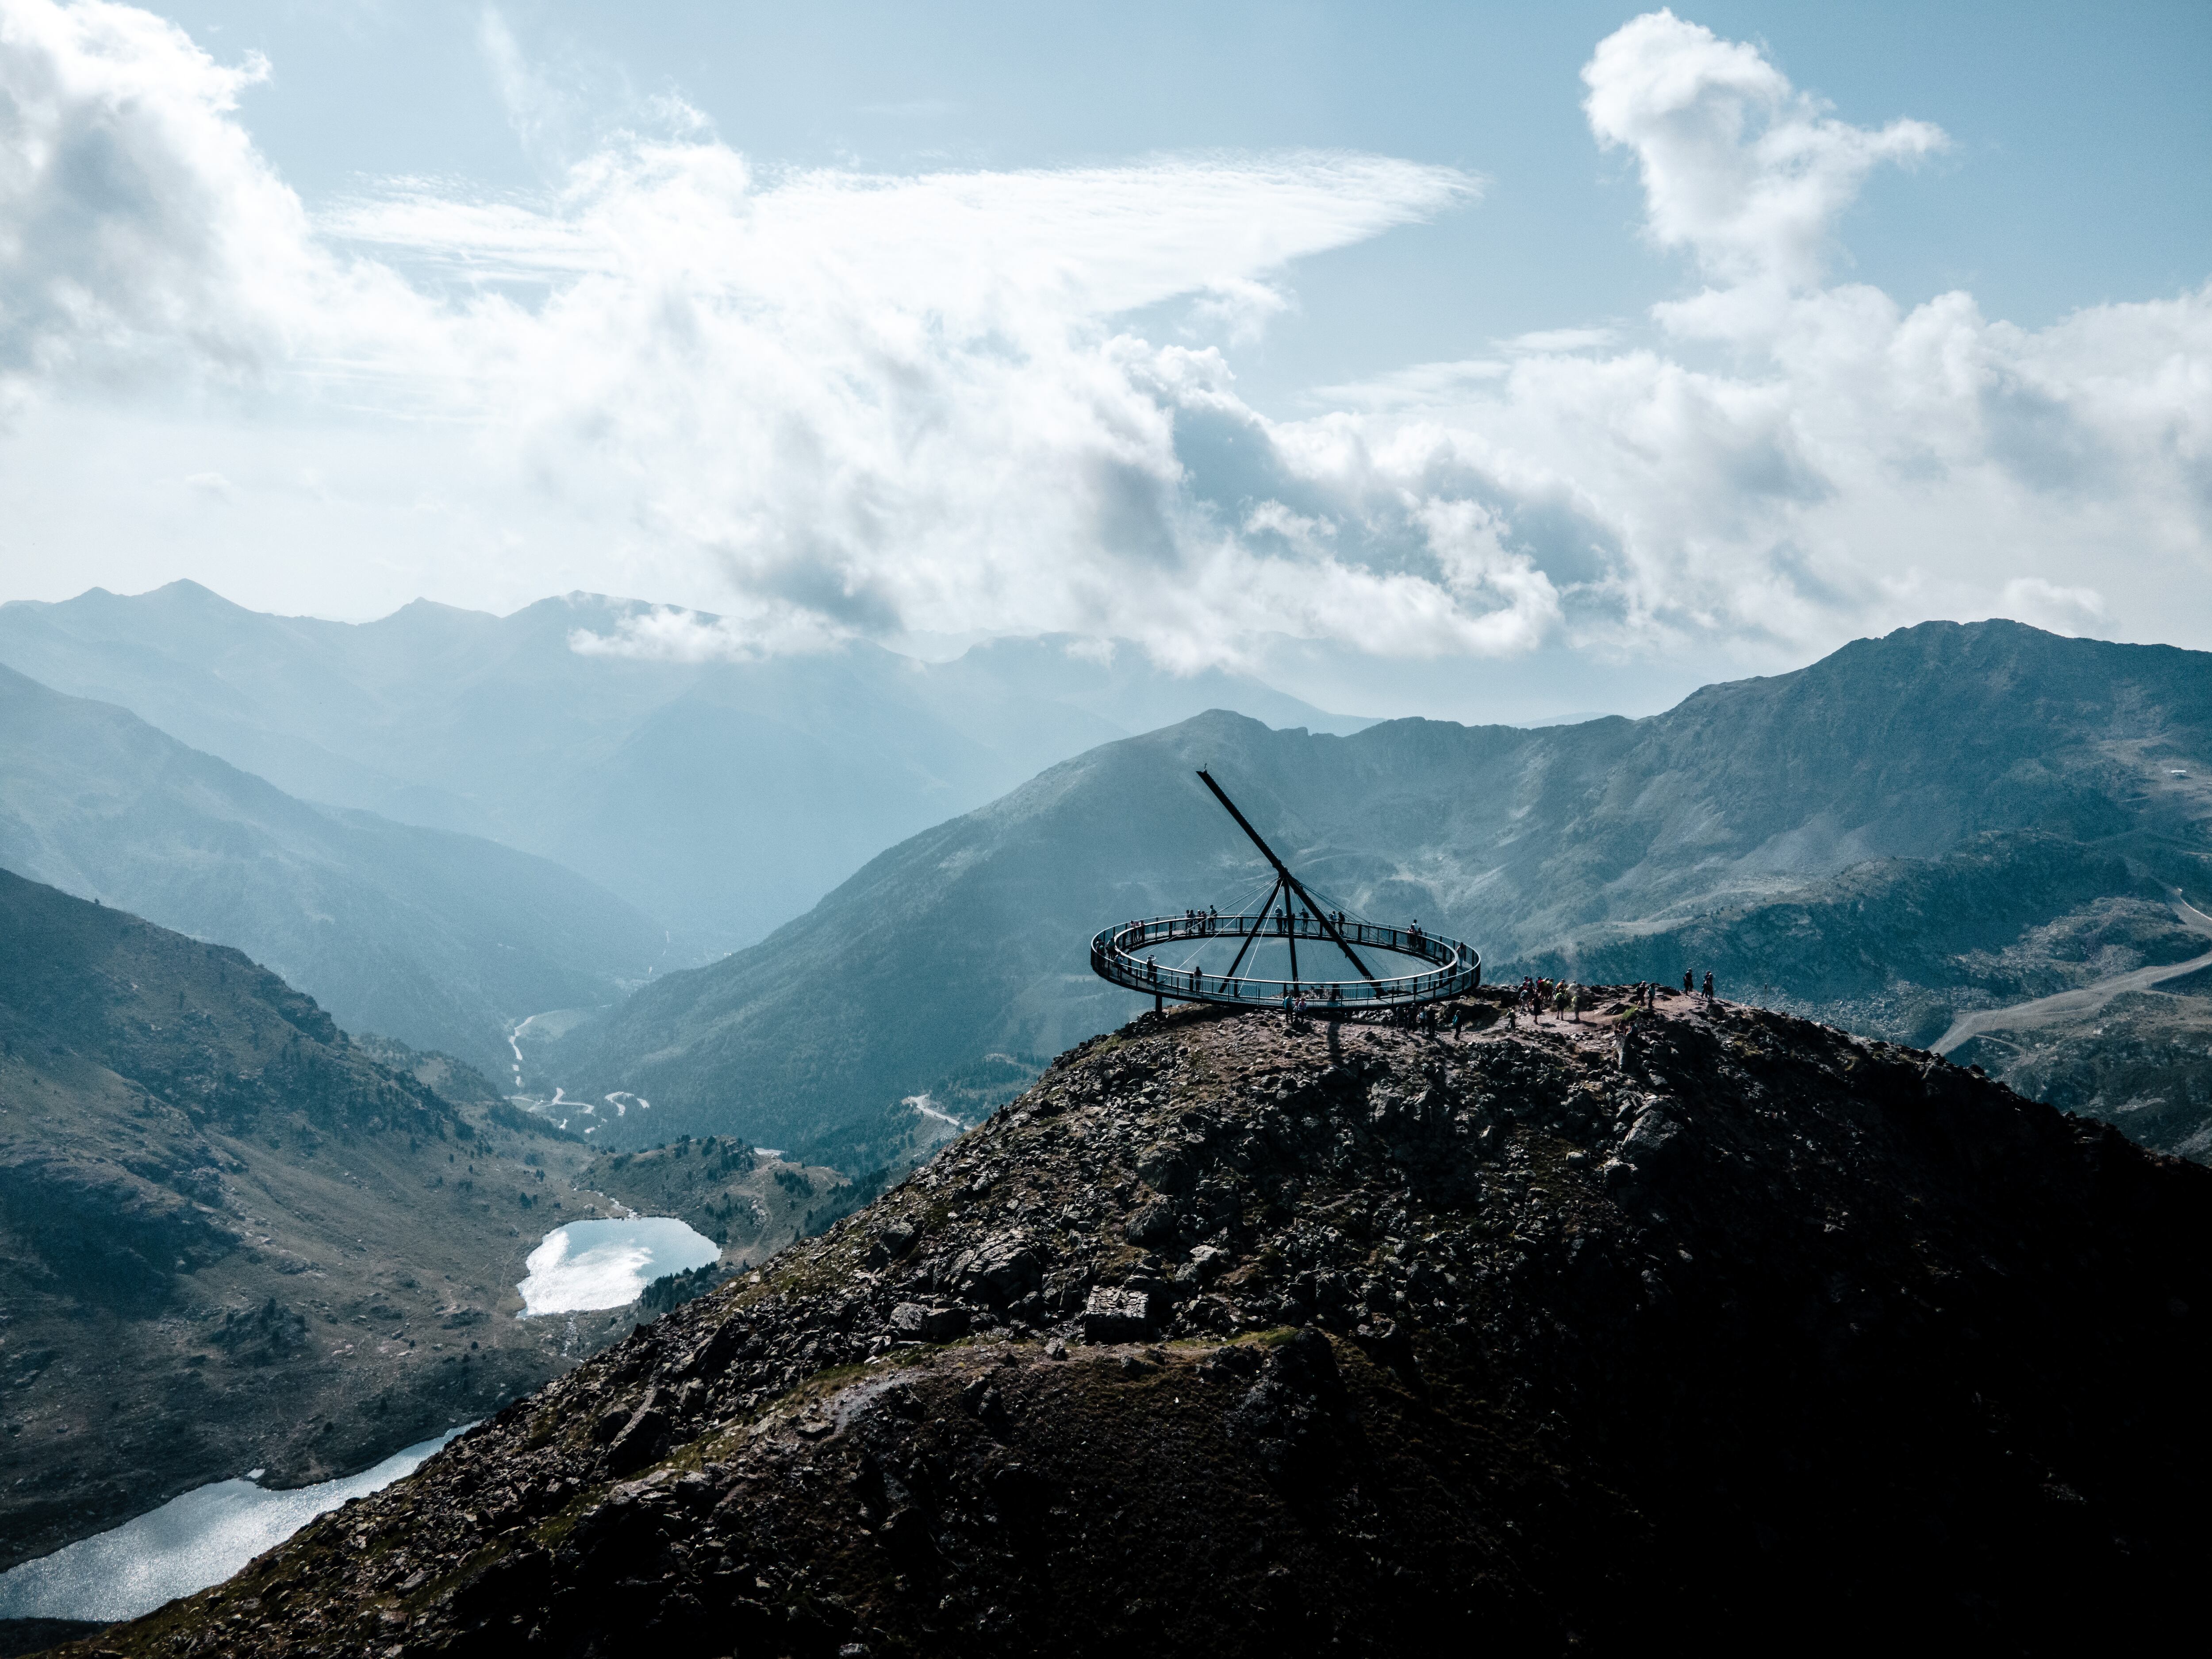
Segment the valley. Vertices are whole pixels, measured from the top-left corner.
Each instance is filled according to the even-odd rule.
[[[525,1320],[518,1288],[543,1235],[567,1221],[636,1212],[695,1218],[732,1271],[757,1262],[857,1202],[846,1177],[710,1144],[654,1162],[608,1156],[517,1109],[462,1061],[376,1038],[353,1042],[319,1006],[238,952],[172,933],[120,911],[0,872],[0,1570],[129,1518],[183,1491],[260,1468],[271,1486],[298,1486],[350,1473],[522,1395],[633,1327],[635,1305]]]
[[[2116,998],[2148,991],[2212,967],[2212,950],[2204,955],[2167,964],[2136,969],[2094,981],[2086,986],[2006,1007],[1978,1010],[1960,1014],[1936,1041],[1928,1045],[1934,1052],[1948,1054],[1984,1033],[1996,1031],[2023,1031],[2094,1020]],[[2205,941],[2212,941],[2212,918],[2175,893],[2171,903],[2177,920]]]

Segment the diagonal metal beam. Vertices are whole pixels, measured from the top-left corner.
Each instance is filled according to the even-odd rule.
[[[1328,915],[1241,812],[1206,769],[1201,767],[1196,773],[1278,873],[1279,884],[1285,884],[1304,902],[1328,936],[1343,951],[1364,979],[1374,984],[1376,977]]]

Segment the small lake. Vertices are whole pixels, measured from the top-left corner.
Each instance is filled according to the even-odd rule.
[[[24,1562],[0,1576],[0,1619],[40,1618],[107,1622],[138,1618],[172,1600],[222,1582],[319,1515],[408,1476],[462,1430],[459,1428],[417,1443],[355,1475],[291,1490],[264,1490],[251,1478],[228,1480],[197,1488],[109,1532],[78,1540],[46,1557]]]
[[[611,1309],[635,1302],[653,1279],[708,1265],[720,1258],[720,1248],[675,1218],[635,1218],[574,1222],[549,1232],[526,1261],[526,1278],[516,1286],[524,1302],[523,1316]]]

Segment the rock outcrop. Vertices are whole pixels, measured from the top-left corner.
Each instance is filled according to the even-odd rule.
[[[1822,1649],[1899,1638],[2027,1650],[2120,1640],[2179,1613],[2207,1542],[2204,1445],[2192,1425],[2212,1308],[2212,1170],[2162,1158],[1940,1060],[1790,1018],[1675,999],[1624,1040],[1613,1021],[1491,1026],[1461,1045],[1397,1030],[1170,1010],[1062,1056],[1024,1096],[898,1188],[739,1282],[689,1304],[465,1435],[408,1481],[327,1516],[228,1584],[97,1638],[118,1654],[684,1654],[1404,1653],[1438,1639],[1514,1651],[1641,1650],[1665,1641]]]

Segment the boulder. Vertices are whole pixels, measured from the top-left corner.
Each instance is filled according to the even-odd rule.
[[[1655,1106],[1639,1113],[1621,1144],[1619,1155],[1626,1160],[1640,1164],[1656,1164],[1680,1133],[1680,1125]]]
[[[1137,1168],[1139,1177],[1158,1192],[1175,1194],[1186,1191],[1196,1182],[1196,1161],[1183,1146],[1164,1143],[1147,1149],[1139,1158]]]
[[[1037,1290],[1042,1282],[1042,1267],[1035,1254],[1018,1238],[1000,1236],[958,1257],[952,1269],[953,1287],[963,1296],[981,1299],[995,1308],[1003,1308]]]
[[[966,1334],[969,1317],[966,1310],[955,1307],[939,1307],[909,1302],[897,1304],[892,1311],[891,1330],[900,1340],[934,1343],[950,1342]]]
[[[1091,1291],[1081,1316],[1086,1340],[1096,1344],[1146,1340],[1152,1334],[1154,1323],[1151,1295],[1146,1291],[1102,1286]]]
[[[1173,1239],[1177,1231],[1176,1217],[1171,1206],[1164,1201],[1156,1201],[1141,1207],[1131,1216],[1124,1226],[1124,1237],[1129,1243],[1141,1246],[1151,1246],[1168,1243]]]
[[[1178,1282],[1203,1283],[1210,1280],[1230,1266],[1231,1258],[1227,1251],[1212,1245],[1199,1245],[1191,1251],[1188,1261],[1175,1275]]]
[[[649,1389],[643,1401],[608,1447],[608,1468],[617,1475],[642,1467],[654,1459],[665,1446],[671,1422],[660,1389]]]
[[[870,1265],[878,1267],[902,1257],[914,1245],[919,1235],[916,1229],[907,1222],[896,1220],[878,1229],[869,1254]]]
[[[702,1378],[715,1376],[728,1368],[748,1334],[742,1322],[734,1319],[725,1322],[690,1352],[678,1366],[678,1374],[686,1377]]]

